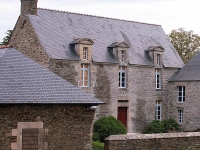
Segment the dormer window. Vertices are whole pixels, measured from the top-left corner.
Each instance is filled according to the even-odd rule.
[[[121,50],[121,62],[125,62],[126,58],[125,60],[126,56],[125,58],[126,54],[125,52],[127,52],[125,50]]]
[[[165,51],[163,47],[159,46],[151,46],[146,49],[148,50],[145,50],[145,51],[152,60],[153,62],[156,66],[157,67],[162,67],[163,63],[163,55],[164,51]]]
[[[88,60],[88,47],[83,47],[83,55],[82,56],[83,60]]]
[[[156,64],[160,66],[160,62],[161,58],[160,54],[157,54],[156,57]]]
[[[76,39],[71,43],[69,44],[72,45],[73,45],[75,51],[79,57],[82,62],[83,60],[85,64],[86,61],[87,63],[92,60],[92,46],[94,43],[91,39],[85,38],[78,38],[80,39]]]
[[[118,61],[120,62],[118,63],[123,63],[119,65],[125,65],[123,64],[128,62],[127,57],[128,59],[128,50],[130,47],[130,46],[127,42],[123,41],[124,42],[115,42],[111,44],[108,48],[108,50],[110,50]]]

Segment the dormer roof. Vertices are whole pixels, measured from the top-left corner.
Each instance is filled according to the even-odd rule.
[[[166,50],[161,46],[150,46],[145,50],[146,52],[151,51],[157,51],[164,52]]]
[[[112,47],[114,48],[115,47],[130,48],[130,46],[127,42],[123,41],[124,42],[116,42],[112,43],[109,47],[113,48]]]
[[[82,44],[93,45],[94,44],[93,40],[86,38],[77,38],[79,39],[75,39],[72,43],[69,44]]]

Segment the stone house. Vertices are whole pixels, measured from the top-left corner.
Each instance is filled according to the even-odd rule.
[[[79,88],[66,81],[21,53],[13,48],[5,47],[1,47],[0,50],[0,122],[0,150],[46,150],[44,149],[52,150],[84,150],[82,149],[92,150],[92,128],[95,112],[94,107],[102,103],[101,101],[93,97]]]
[[[13,47],[74,85],[79,87],[107,104],[100,105],[96,112],[96,118],[103,116],[112,115],[119,119],[127,128],[129,132],[141,132],[149,122],[155,119],[159,120],[168,117],[168,79],[183,66],[183,62],[171,43],[169,41],[161,26],[157,25],[116,19],[87,15],[46,9],[37,8],[37,0],[21,0],[21,13],[18,19],[13,32],[10,43]]]
[[[186,131],[199,131],[200,129],[200,115],[199,117],[200,111],[200,81],[200,52],[194,56],[184,67],[180,69],[180,71],[173,76],[169,81],[168,85],[169,97],[169,102],[168,113],[169,117],[176,118],[177,121],[181,124],[183,129]]]

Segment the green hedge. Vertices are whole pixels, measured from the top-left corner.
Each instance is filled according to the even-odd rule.
[[[155,133],[166,133],[170,130],[174,130],[175,131],[179,130],[179,125],[174,119],[170,118],[166,119],[165,119],[161,121],[157,120],[153,120],[147,127],[143,132],[144,133],[150,134]]]
[[[105,138],[111,135],[125,134],[127,133],[126,128],[121,122],[114,117],[113,116],[109,116],[107,117],[103,117],[96,121],[95,122],[93,126],[93,141],[99,141],[103,142]]]
[[[93,141],[92,144],[93,150],[104,150],[104,143],[97,141]]]

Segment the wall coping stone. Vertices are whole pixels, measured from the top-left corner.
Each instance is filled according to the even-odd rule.
[[[186,137],[198,137],[200,136],[200,132],[180,132],[176,133],[168,133],[152,134],[146,134],[132,133],[128,133],[125,135],[112,135],[106,138],[105,140],[123,140],[138,139],[147,139],[162,138],[162,139],[167,138]]]

